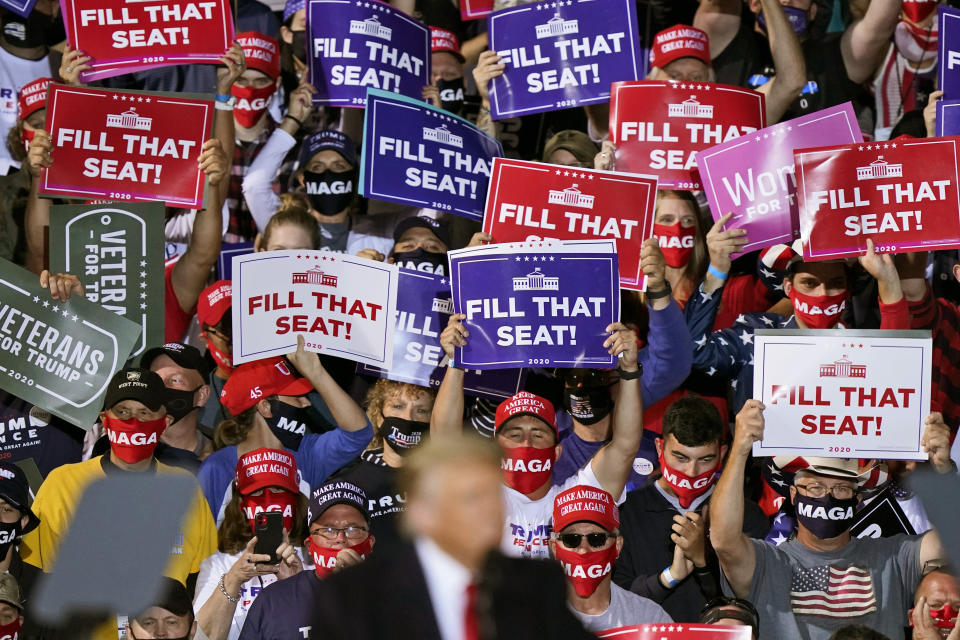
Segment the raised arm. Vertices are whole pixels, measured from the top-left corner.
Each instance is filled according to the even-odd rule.
[[[709,537],[726,577],[738,597],[745,598],[749,595],[755,566],[755,551],[747,535],[743,533],[745,466],[751,453],[753,443],[762,439],[764,429],[763,404],[757,400],[751,399],[746,402],[736,418],[734,439],[728,459],[711,499]]]
[[[49,225],[51,200],[39,197],[39,182],[43,169],[52,165],[52,141],[47,131],[38,129],[29,145],[27,161],[31,182],[24,222],[27,253],[24,266],[32,272],[38,274],[43,270],[45,253],[44,232]]]
[[[762,6],[767,25],[769,45],[777,74],[759,89],[766,97],[766,120],[768,126],[779,121],[789,107],[796,99],[803,87],[806,79],[806,68],[799,41],[778,0],[762,0]]]
[[[943,474],[956,472],[956,468],[950,457],[950,430],[944,422],[942,414],[938,412],[933,412],[926,417],[921,441],[921,445],[928,456],[929,465],[935,472]],[[921,542],[920,553],[920,567],[932,560],[942,560],[947,558],[939,536],[936,530],[932,529],[925,533]]]
[[[358,431],[367,427],[368,420],[366,415],[349,394],[344,391],[322,365],[317,353],[306,351],[304,337],[298,334],[296,351],[287,355],[288,359],[293,365],[313,386],[325,403],[338,427],[346,431]]]
[[[228,161],[217,139],[210,139],[204,143],[198,160],[201,169],[206,175],[208,185],[207,206],[196,215],[190,242],[185,252],[172,268],[171,279],[178,303],[183,311],[191,311],[196,306],[197,300],[207,281],[220,252],[222,237],[222,211],[223,199],[218,188],[221,181],[227,179]]]
[[[480,53],[477,64],[473,71],[474,78],[478,93],[481,98],[481,106],[476,126],[492,137],[497,138],[497,127],[491,116],[489,97],[489,83],[493,78],[501,76],[505,69],[505,64],[500,63],[501,57],[494,51],[487,50]]]
[[[877,67],[890,44],[890,39],[896,26],[901,8],[901,0],[873,0],[869,5],[863,18],[850,25],[843,34],[841,42],[841,51],[848,78],[853,82],[858,84],[867,80]]]
[[[708,33],[710,44],[710,56],[713,60],[722,53],[733,40],[740,28],[741,20],[742,0],[701,0],[694,18],[694,26]]]
[[[245,57],[242,49],[238,43],[234,42],[230,49],[219,60],[224,66],[217,69],[216,74],[216,94],[226,96],[230,95],[232,86],[246,69]],[[232,108],[228,109],[216,109],[213,132],[214,136],[220,143],[226,157],[232,162],[236,143],[235,132],[235,123]],[[228,177],[220,182],[219,189],[222,198],[226,199],[230,181]]]
[[[459,435],[463,428],[464,396],[463,390],[465,370],[448,365],[434,403],[430,423],[430,437],[443,437]],[[454,363],[455,347],[465,347],[469,331],[463,326],[462,321],[467,318],[465,314],[452,314],[449,319],[447,327],[441,332],[440,341],[448,362]]]

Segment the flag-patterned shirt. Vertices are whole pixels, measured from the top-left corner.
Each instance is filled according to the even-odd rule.
[[[899,535],[887,538],[854,539],[838,551],[816,552],[794,539],[777,546],[758,540],[751,540],[755,553],[755,568],[748,599],[755,604],[760,616],[760,638],[786,638],[804,640],[827,640],[836,629],[847,624],[863,624],[891,637],[899,637],[907,623],[906,612],[912,605],[912,594],[921,572],[919,557],[921,536]]]

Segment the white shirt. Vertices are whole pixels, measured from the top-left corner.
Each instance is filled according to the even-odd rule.
[[[577,485],[585,485],[598,488],[602,488],[594,473],[591,460],[574,475],[569,478],[561,485],[553,485],[545,496],[537,500],[533,500],[512,488],[503,484],[503,493],[506,515],[504,532],[501,542],[501,551],[508,556],[539,558],[550,558],[547,542],[552,532],[552,520],[554,501],[558,494]],[[625,498],[625,492],[616,500],[619,505]]]
[[[434,613],[442,640],[463,640],[465,635],[465,626],[467,599],[467,587],[472,581],[472,574],[467,568],[441,549],[430,538],[416,538],[414,544],[424,575]]]
[[[4,144],[0,144],[0,175],[6,175],[10,167],[19,167],[19,163],[15,162],[7,149],[5,142],[8,132],[18,122],[19,98],[19,93],[23,86],[41,77],[50,77],[50,69],[49,60],[47,56],[35,61],[19,58],[0,48],[0,137]]]

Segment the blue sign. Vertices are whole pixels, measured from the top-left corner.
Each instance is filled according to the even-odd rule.
[[[936,136],[940,137],[947,136],[956,136],[960,135],[960,100],[939,100],[936,105]]]
[[[608,253],[589,252],[588,242],[580,241],[583,251],[559,251],[549,243],[529,243],[525,245],[497,245],[454,251],[449,254],[454,308],[467,316],[463,323],[470,333],[466,347],[457,349],[455,356],[458,366],[481,369],[525,367],[571,367],[614,368],[618,359],[603,348],[607,326],[619,320],[619,274],[615,245],[609,241],[596,241],[597,245],[612,248]]]
[[[242,242],[238,243],[222,243],[221,251],[218,258],[217,267],[218,279],[223,280],[232,280],[232,258],[236,256],[249,254],[254,252],[253,246],[253,242]]]
[[[506,118],[583,105],[609,102],[611,82],[642,79],[643,75],[642,55],[638,40],[638,25],[634,0],[556,0],[524,5],[495,12],[488,17],[490,48],[498,53],[506,67],[504,74],[494,79],[490,90],[491,114],[494,119]]]
[[[482,220],[492,159],[504,155],[501,145],[466,120],[416,100],[377,90],[370,90],[367,95],[360,180],[361,195],[370,198],[446,211],[478,221]]]
[[[938,87],[944,91],[944,100],[960,99],[960,10],[941,5],[939,9],[938,54]]]
[[[439,386],[447,369],[448,360],[439,343],[439,335],[447,325],[452,309],[450,282],[448,278],[401,268],[399,274],[393,364],[389,371],[363,364],[358,365],[358,372],[435,389]],[[468,370],[464,377],[464,394],[499,400],[506,399],[519,391],[523,385],[525,370],[519,368],[487,371]]]
[[[313,97],[314,104],[361,107],[365,106],[367,88],[379,89],[420,99],[423,86],[430,84],[431,41],[429,28],[384,2],[353,0],[307,0],[306,9],[307,52],[308,79],[318,91]]]
[[[5,8],[25,18],[29,16],[37,0],[0,0],[0,8]]]

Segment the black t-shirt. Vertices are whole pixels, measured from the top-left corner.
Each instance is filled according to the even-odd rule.
[[[756,88],[766,82],[773,73],[774,67],[767,39],[748,25],[742,24],[734,38],[721,53],[711,61],[719,83],[752,88]]]
[[[292,577],[268,585],[254,601],[249,610],[238,640],[288,640],[323,637],[323,633],[312,633],[311,619],[320,593],[321,582],[314,571],[305,570]]]
[[[397,525],[397,516],[403,511],[406,497],[398,492],[396,486],[397,470],[384,464],[375,452],[368,452],[330,478],[348,481],[363,489],[368,497],[368,508],[371,518],[371,534],[375,536],[375,551],[392,547],[400,541]]]

